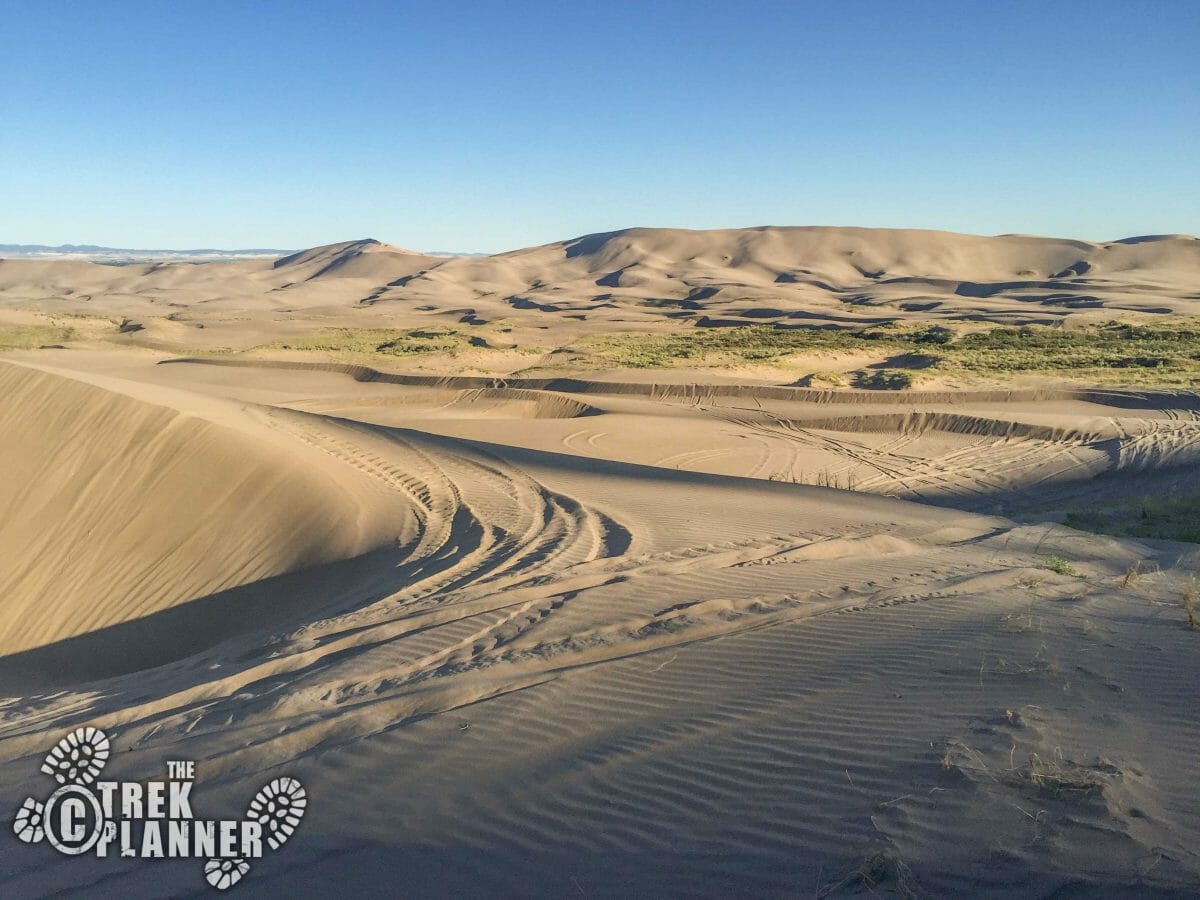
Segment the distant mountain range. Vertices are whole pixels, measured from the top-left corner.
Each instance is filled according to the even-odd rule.
[[[69,259],[100,262],[207,261],[271,258],[287,255],[292,250],[261,248],[226,250],[209,248],[180,250],[115,248],[86,244],[67,244],[55,246],[22,244],[0,244],[0,258],[21,259]]]
[[[294,253],[294,249],[259,248],[229,249],[202,248],[198,249],[146,249],[116,248],[87,244],[67,244],[55,246],[28,244],[0,244],[0,258],[20,259],[73,260],[117,264],[168,261],[183,262],[229,261],[251,259],[273,259]],[[480,256],[485,254],[432,251],[423,255],[434,257]]]

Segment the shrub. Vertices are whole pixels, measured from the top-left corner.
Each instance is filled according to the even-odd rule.
[[[1072,577],[1081,578],[1084,576],[1068,561],[1061,556],[1051,555],[1045,558],[1045,567],[1058,574]]]

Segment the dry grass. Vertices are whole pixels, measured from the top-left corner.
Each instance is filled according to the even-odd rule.
[[[882,890],[906,900],[915,900],[920,896],[918,884],[909,867],[895,850],[889,848],[882,848],[871,853],[843,879],[818,891],[817,896],[821,898],[846,891],[864,889],[872,894]]]
[[[1025,633],[1039,628],[1040,624],[1030,610],[1020,613],[1012,613],[1002,616],[1000,623],[1002,629],[1010,633]]]
[[[828,469],[824,469],[810,475],[802,470],[798,473],[786,470],[775,471],[768,475],[768,480],[785,483],[813,485],[851,491],[855,490],[855,482],[852,474],[843,475]]]
[[[1015,662],[1002,657],[995,658],[992,672],[1003,675],[1019,676],[1040,675],[1051,677],[1057,677],[1061,672],[1061,668],[1057,662],[1042,659],[1042,648],[1038,652],[1028,663]]]
[[[957,739],[947,743],[946,749],[941,762],[942,768],[948,771],[954,770],[969,773],[975,773],[992,777],[991,770],[981,754],[962,741]]]
[[[1025,590],[1036,591],[1040,586],[1044,584],[1046,580],[1044,576],[1035,575],[1021,577],[1017,582],[1017,585]]]
[[[1016,771],[1017,777],[1032,784],[1040,794],[1057,799],[1068,799],[1085,796],[1104,787],[1115,772],[1105,767],[1080,765],[1064,759],[1059,755],[1047,761],[1035,753],[1031,753],[1027,764]]]
[[[1140,568],[1141,564],[1140,560],[1132,563],[1127,569],[1122,579],[1121,583],[1122,589],[1128,589],[1136,584],[1141,574]]]
[[[989,765],[983,755],[960,740],[948,742],[942,761],[942,769],[958,771],[1012,787],[1033,788],[1041,796],[1053,799],[1079,799],[1103,788],[1121,774],[1119,769],[1102,761],[1092,765],[1079,764],[1065,758],[1057,747],[1050,758],[1044,758],[1036,752],[1030,752],[1025,763],[1015,762],[1015,747],[1011,750],[1007,767]]]
[[[1183,604],[1189,627],[1193,631],[1200,632],[1200,617],[1197,612],[1198,600],[1200,600],[1200,589],[1197,585],[1196,579],[1193,575],[1189,580],[1183,592]]]

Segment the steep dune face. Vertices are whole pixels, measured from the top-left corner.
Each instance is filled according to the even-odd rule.
[[[287,572],[360,555],[412,528],[403,509],[380,513],[350,475],[313,468],[304,454],[289,454],[267,438],[255,440],[251,433],[51,373],[0,362],[0,563],[0,655],[18,652],[156,613],[188,601]]]

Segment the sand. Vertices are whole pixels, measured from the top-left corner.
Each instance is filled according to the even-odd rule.
[[[717,319],[759,306],[824,324],[880,306],[922,319],[1086,318],[1096,307],[1047,303],[1044,294],[1089,292],[1104,311],[1194,311],[1200,242],[1177,236],[1107,244],[848,229],[761,229],[742,232],[618,232],[490,258],[443,259],[358,241],[276,261],[108,267],[75,262],[0,262],[0,303],[10,320],[74,312],[137,319],[144,328],[0,356],[0,808],[48,793],[38,765],[52,742],[80,723],[104,727],[114,742],[107,775],[136,781],[160,773],[164,759],[194,759],[204,810],[235,815],[268,778],[287,773],[305,782],[311,808],[292,841],[256,863],[239,889],[255,896],[1076,896],[1192,896],[1200,879],[1199,639],[1181,605],[1200,563],[1195,543],[1096,536],[1062,524],[1071,509],[1199,489],[1200,393],[1190,390],[1024,384],[923,391],[810,390],[732,371],[606,372],[504,377],[311,360],[181,353],[203,339],[243,346],[344,321],[416,323],[464,308],[558,340],[588,327],[686,328],[645,303],[721,285],[696,313]],[[116,892],[126,897],[188,895],[207,890],[196,862],[74,858],[7,839],[0,861],[5,896]]]
[[[885,229],[774,227],[738,230],[628,229],[485,257],[431,257],[368,239],[316,248],[282,258],[201,264],[173,262],[103,265],[76,261],[0,260],[0,308],[127,318],[136,329],[122,333],[121,344],[176,350],[186,346],[244,349],[267,339],[327,327],[505,325],[516,344],[550,344],[600,330],[656,330],[686,325],[769,324],[784,326],[848,327],[900,319],[954,324],[986,321],[1010,324],[1108,321],[1115,315],[1195,314],[1200,305],[1200,239],[1182,235],[1147,236],[1102,243],[1022,236],[983,237],[939,232]]]

